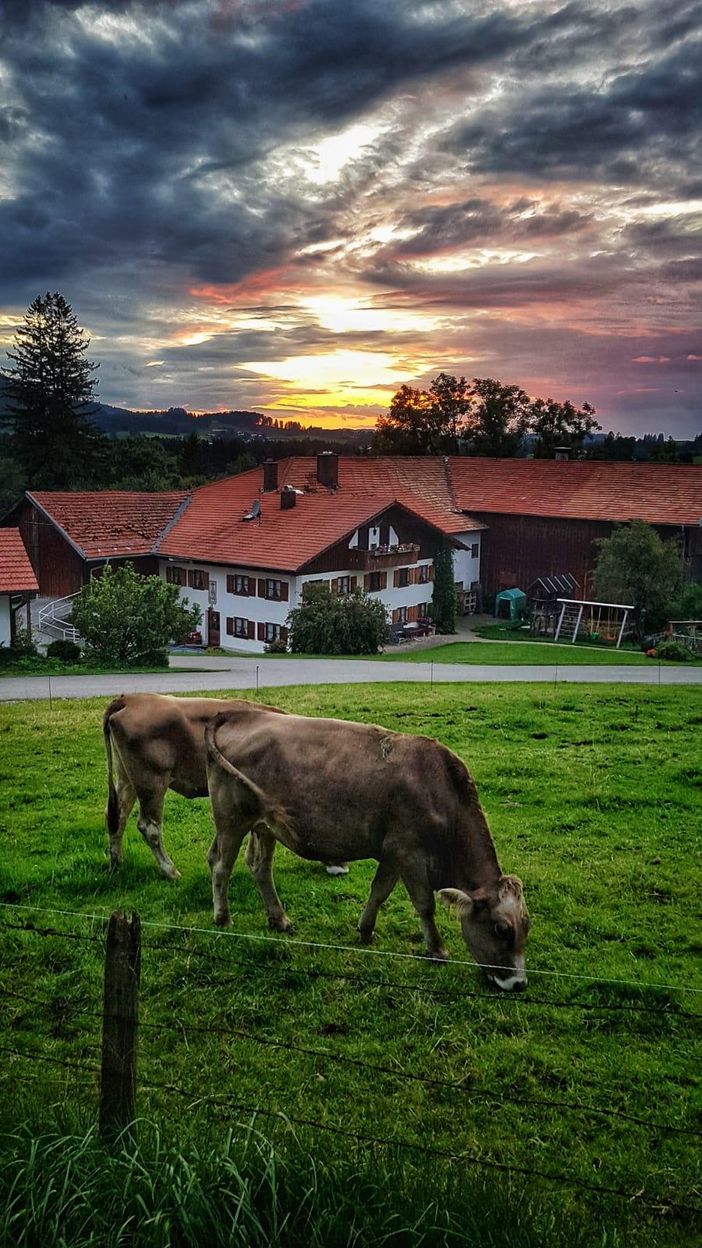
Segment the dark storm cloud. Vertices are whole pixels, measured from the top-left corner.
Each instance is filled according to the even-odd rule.
[[[534,200],[522,199],[505,205],[486,198],[473,199],[450,205],[431,205],[408,212],[396,222],[402,232],[415,231],[410,237],[376,255],[376,264],[382,267],[385,260],[424,255],[470,246],[486,247],[501,240],[508,240],[513,243],[539,238],[555,238],[563,234],[573,234],[586,227],[592,219],[590,215],[576,210],[544,209]]]
[[[547,179],[573,178],[586,181],[595,177],[622,183],[637,181],[647,173],[654,182],[663,182],[674,170],[676,183],[689,174],[690,161],[699,164],[702,111],[702,39],[695,37],[630,72],[618,75],[605,85],[577,86],[568,80],[520,93],[519,108],[512,96],[456,130],[445,142],[446,149],[464,155],[470,167],[477,172],[522,174]]]

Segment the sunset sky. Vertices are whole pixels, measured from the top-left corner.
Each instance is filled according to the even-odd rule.
[[[423,384],[440,371],[518,382],[529,394],[594,403],[604,429],[690,436],[702,431],[702,144],[702,5],[685,0],[569,0],[99,0],[0,0],[0,358],[33,296],[50,289],[63,292],[91,337],[102,402],[131,407],[253,408],[307,423],[371,425],[401,383]]]

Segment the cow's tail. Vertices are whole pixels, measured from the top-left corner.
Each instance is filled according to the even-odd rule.
[[[221,712],[208,721],[205,728],[205,743],[209,757],[242,785],[255,801],[260,811],[260,820],[268,824],[272,824],[280,828],[289,828],[289,818],[283,807],[273,800],[251,779],[230,762],[222,753],[216,743],[217,730],[232,717],[232,712]]]
[[[114,834],[117,830],[119,825],[119,801],[113,778],[113,754],[110,727],[111,716],[116,712],[124,708],[126,704],[125,695],[121,695],[109,704],[103,716],[103,733],[107,765],[108,798],[106,810],[106,819],[107,829],[110,834]]]

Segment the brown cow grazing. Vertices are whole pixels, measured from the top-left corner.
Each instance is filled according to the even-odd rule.
[[[139,801],[138,828],[152,851],[162,874],[169,879],[179,879],[179,873],[164,847],[162,832],[162,820],[165,795],[169,788],[188,798],[208,797],[204,732],[206,723],[218,712],[235,712],[242,722],[249,722],[265,709],[270,715],[285,713],[247,701],[200,698],[182,698],[150,693],[123,694],[111,702],[104,713],[103,730],[107,758],[108,792],[106,819],[110,863],[115,868],[121,860],[123,836],[127,820],[135,803]]]
[[[266,713],[247,719],[225,710],[207,724],[205,731],[208,779],[216,830],[209,856],[212,877],[215,924],[229,924],[228,882],[244,836],[252,831],[246,857],[273,927],[284,932],[292,928],[275,889],[271,867],[277,839],[302,858],[330,861],[375,858],[379,863],[358,929],[363,942],[370,942],[379,908],[401,878],[420,918],[430,957],[447,958],[435,921],[435,892],[459,913],[464,941],[491,981],[505,990],[524,988],[526,981],[524,950],[530,924],[519,879],[503,875],[473,781],[460,758],[433,739],[399,734],[376,726],[343,721]]]

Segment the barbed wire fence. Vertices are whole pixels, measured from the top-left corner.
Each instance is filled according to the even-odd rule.
[[[525,1166],[474,1152],[446,1149],[392,1135],[377,1135],[240,1098],[233,1093],[199,1089],[140,1076],[137,1068],[138,1034],[163,1032],[164,1025],[139,1018],[142,927],[180,935],[204,933],[226,939],[263,940],[284,944],[286,948],[347,950],[367,959],[369,954],[427,961],[423,957],[286,939],[144,921],[117,911],[109,916],[2,902],[3,930],[42,939],[58,938],[105,947],[102,1009],[95,998],[76,1010],[73,1001],[69,1020],[60,1008],[62,1031],[72,1036],[85,1035],[87,1022],[92,1029],[96,1058],[99,1039],[100,1061],[78,1060],[40,1050],[21,1033],[0,1046],[0,1055],[20,1064],[20,1081],[63,1088],[62,1082],[46,1076],[47,1067],[68,1072],[75,1087],[88,1094],[97,1090],[99,1131],[104,1142],[135,1132],[137,1096],[140,1089],[184,1101],[191,1108],[206,1106],[221,1120],[231,1122],[232,1114],[243,1113],[338,1137],[361,1148],[398,1150],[640,1204],[656,1211],[702,1219],[702,1205],[590,1181],[576,1174]],[[285,1051],[365,1073],[371,1078],[415,1084],[473,1102],[498,1103],[571,1115],[577,1120],[618,1121],[655,1137],[702,1138],[702,1129],[649,1116],[633,1114],[612,1105],[597,1105],[550,1096],[525,1096],[508,1089],[497,1091],[475,1087],[471,1083],[428,1075],[325,1048],[274,1037],[244,1027],[172,1017],[169,1027],[183,1037],[210,1035],[250,1042],[272,1052]],[[627,1016],[663,1014],[692,1031],[701,1028],[702,1012],[667,1001],[577,1001],[490,993],[406,982],[381,976],[270,961],[248,962],[228,956],[226,964],[238,966],[236,974],[222,977],[218,960],[217,983],[235,982],[243,976],[282,973],[326,979],[387,992],[417,992],[444,999],[475,998],[487,1004],[519,1010],[545,1008]],[[691,986],[641,982],[541,969],[541,976],[658,991],[672,989],[693,999],[702,997],[702,990]],[[28,912],[78,918],[102,925],[102,932],[69,931],[30,919],[8,922],[5,916],[13,910],[17,919]],[[50,1018],[62,1002],[3,985],[2,995]],[[161,939],[149,946],[153,951],[167,950],[199,959],[212,958],[212,952]]]

